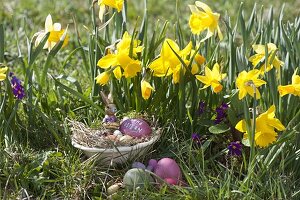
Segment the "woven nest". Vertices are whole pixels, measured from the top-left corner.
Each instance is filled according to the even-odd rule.
[[[156,128],[156,123],[152,120],[147,119],[143,118],[151,126],[152,132],[150,136],[148,136],[140,138],[132,138],[128,140],[125,140],[121,141],[113,135],[113,134],[116,129],[105,128],[104,126],[100,126],[99,128],[91,128],[87,126],[83,123],[78,121],[68,120],[72,135],[71,137],[73,141],[83,146],[93,148],[112,148],[118,146],[118,147],[123,146],[132,146],[141,143],[149,141],[154,137],[160,134],[160,129]]]

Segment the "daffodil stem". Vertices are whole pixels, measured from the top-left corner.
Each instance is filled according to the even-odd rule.
[[[141,110],[141,101],[140,97],[141,97],[140,89],[140,87],[141,89],[140,84],[137,77],[134,77],[135,93],[136,110],[138,112],[142,111]]]
[[[251,148],[250,153],[250,163],[251,163],[255,155],[255,138],[256,122],[256,109],[257,105],[256,94],[256,88],[254,84],[253,85],[254,94],[253,107],[253,114],[252,121],[253,119],[251,134],[251,139],[250,144]]]
[[[50,64],[53,57],[51,56],[53,55],[48,54],[44,67],[42,73],[40,82],[43,88],[46,82],[46,77],[48,70]]]

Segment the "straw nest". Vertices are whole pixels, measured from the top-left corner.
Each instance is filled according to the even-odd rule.
[[[118,146],[118,147],[123,146],[131,146],[151,140],[155,136],[160,135],[160,129],[156,127],[156,124],[153,119],[149,120],[149,118],[142,118],[150,125],[152,129],[152,133],[150,136],[139,138],[134,138],[128,135],[124,135],[117,137],[113,134],[116,129],[106,128],[102,125],[97,128],[93,128],[87,127],[84,123],[77,121],[72,120],[68,120],[72,135],[71,137],[73,141],[83,146],[94,148],[112,148]],[[133,116],[129,118],[134,118]]]

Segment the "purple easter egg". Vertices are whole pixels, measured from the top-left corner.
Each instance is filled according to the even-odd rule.
[[[143,163],[139,162],[133,162],[132,164],[132,168],[135,168],[146,169],[146,167]]]
[[[154,159],[150,159],[148,162],[148,166],[153,166],[151,167],[155,168],[158,162],[156,162],[158,161]]]
[[[148,136],[150,135],[152,131],[151,128],[147,122],[142,119],[128,119],[124,121],[121,124],[119,129],[123,134],[132,136],[133,137],[139,138],[143,137]]]
[[[181,180],[182,176],[181,171],[178,165],[175,160],[168,158],[164,158],[160,160],[159,160],[155,168],[154,173],[158,176],[163,179],[170,178],[176,180],[176,184]]]

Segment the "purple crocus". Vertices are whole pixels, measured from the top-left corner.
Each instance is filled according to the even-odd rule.
[[[230,106],[226,103],[222,102],[222,103],[218,108],[217,106],[216,111],[217,115],[215,119],[215,124],[218,124],[225,120],[227,116],[227,111],[229,107]]]
[[[20,100],[24,98],[25,97],[25,93],[24,88],[22,85],[20,80],[11,72],[9,75],[11,78],[12,76],[11,81],[11,85],[13,93],[16,98]]]
[[[206,105],[204,101],[200,101],[199,103],[198,110],[198,115],[200,115],[204,113],[206,108]]]
[[[193,133],[191,137],[192,137],[192,140],[198,144],[200,144],[201,140],[200,142],[200,135],[196,133]]]
[[[242,153],[242,143],[241,145],[240,141],[235,141],[237,142],[231,142],[228,146],[228,150],[229,150],[228,154],[232,156],[240,156]]]

